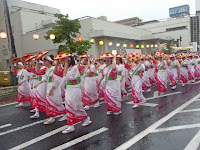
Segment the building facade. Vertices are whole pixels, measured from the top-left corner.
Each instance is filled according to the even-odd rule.
[[[200,1],[199,0],[195,0],[195,6],[197,7],[195,7],[197,18],[198,16],[199,24],[199,38],[198,47],[200,50]]]
[[[174,39],[176,42],[176,46],[179,47],[187,47],[191,41],[191,17],[189,16],[185,16],[187,17],[178,18],[174,19],[170,18],[166,20],[156,21],[142,25],[135,26],[138,28],[146,30],[151,31],[154,36],[158,38],[169,40],[170,39]],[[180,44],[180,41],[180,37],[182,37],[182,40]]]
[[[112,50],[116,50],[121,53],[125,53],[127,49],[130,50],[139,49],[143,54],[147,54],[152,53],[160,49],[160,42],[165,40],[172,39],[176,40],[182,37],[182,42],[177,44],[176,46],[182,46],[187,47],[192,40],[192,36],[196,40],[196,34],[191,34],[191,30],[195,30],[192,28],[191,21],[195,20],[188,16],[186,17],[161,21],[155,20],[147,22],[141,23],[141,19],[136,17],[122,20],[114,22],[107,21],[107,19],[104,15],[98,18],[84,17],[79,19],[81,26],[80,32],[80,36],[85,40],[95,39],[91,49],[90,48],[88,52],[92,57],[96,57],[103,53],[108,52],[112,52]],[[49,7],[31,3],[19,0],[8,0],[8,4],[10,12],[10,17],[17,55],[20,57],[25,54],[29,53],[33,54],[37,54],[41,51],[48,50],[52,54],[56,54],[59,44],[55,44],[50,40],[45,40],[44,37],[47,31],[52,28],[55,24],[56,19],[53,14],[60,13],[59,9]],[[0,70],[5,70],[9,59],[12,58],[11,48],[9,42],[9,37],[6,39],[0,39]],[[5,20],[0,20],[0,29],[2,29],[8,33],[9,32]],[[4,8],[0,0],[0,18],[5,18],[4,12]],[[34,34],[40,35],[38,40],[34,40],[33,37]],[[103,45],[99,45],[99,41],[103,41],[105,43]],[[195,28],[196,26],[199,24],[195,24]]]

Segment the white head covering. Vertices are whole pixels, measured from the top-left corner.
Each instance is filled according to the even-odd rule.
[[[40,59],[39,64],[42,64],[43,66],[43,60],[42,62]]]
[[[53,61],[50,56],[46,56],[45,59],[51,62],[53,62]]]
[[[22,65],[23,67],[23,63],[22,62],[18,62],[18,65]]]

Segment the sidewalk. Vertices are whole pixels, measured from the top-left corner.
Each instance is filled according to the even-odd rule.
[[[15,102],[17,101],[17,86],[10,86],[8,87],[0,87],[0,105],[3,105]]]

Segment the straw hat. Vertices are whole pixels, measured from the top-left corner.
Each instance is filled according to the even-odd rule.
[[[170,59],[172,57],[175,57],[175,54],[173,54],[169,55]]]
[[[121,54],[116,54],[116,57],[119,58],[123,58],[123,55]]]
[[[105,54],[101,54],[100,58],[113,58],[115,56],[113,54],[109,53],[103,53]]]
[[[164,57],[164,53],[159,51],[160,52],[156,52],[155,55],[158,57]]]
[[[39,56],[38,54],[37,59],[39,59],[43,57],[44,56],[49,53],[46,49],[44,52],[39,52]]]
[[[20,58],[16,57],[11,59],[11,63],[18,63],[20,60]]]
[[[136,61],[140,59],[141,57],[139,53],[133,53],[129,54],[129,61],[135,62]]]
[[[29,61],[37,57],[36,55],[28,55],[27,59],[25,59],[25,62]]]
[[[86,58],[90,56],[89,54],[82,53],[84,54],[80,55],[80,58]]]

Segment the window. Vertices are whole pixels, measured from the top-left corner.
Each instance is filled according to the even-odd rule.
[[[172,31],[181,30],[187,29],[187,26],[179,26],[181,27],[168,28],[165,30],[168,32]]]

